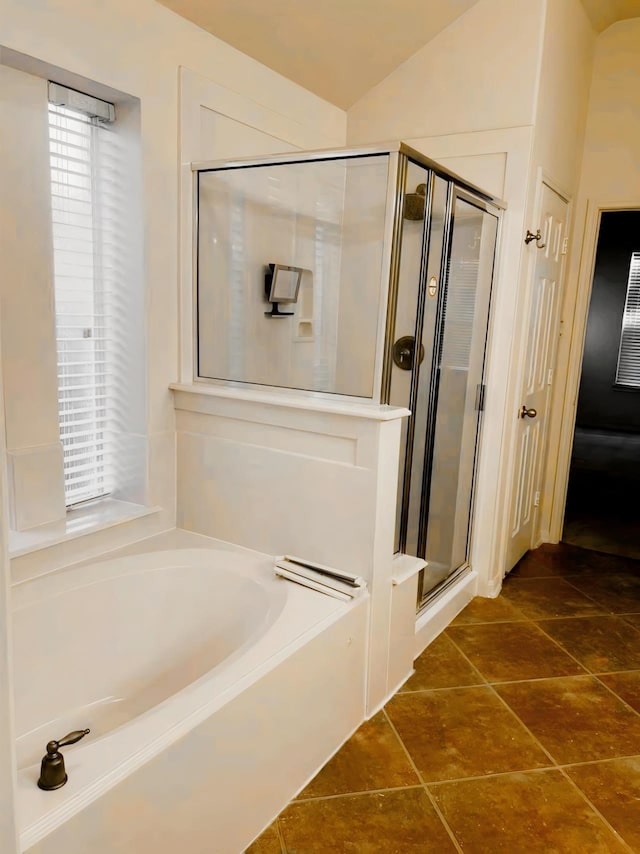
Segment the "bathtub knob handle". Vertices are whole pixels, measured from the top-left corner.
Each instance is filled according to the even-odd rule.
[[[57,752],[57,748],[74,744],[91,732],[88,728],[83,730],[77,730],[68,734],[59,740],[50,742],[47,746],[47,750],[49,753],[49,745],[55,745],[54,752]]]
[[[60,747],[74,744],[90,732],[89,729],[72,731],[60,740],[52,740],[47,745],[47,753],[42,760],[40,776],[38,782],[38,787],[44,790],[54,790],[59,788],[65,784],[68,778],[65,769],[64,757],[59,751]]]

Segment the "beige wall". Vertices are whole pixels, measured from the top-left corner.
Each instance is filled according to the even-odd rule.
[[[640,17],[616,23],[597,38],[580,186],[580,201],[584,204],[587,199],[599,199],[640,201]]]
[[[52,280],[53,272],[49,186],[49,152],[46,80],[0,66],[0,183],[3,203],[0,209],[0,290],[3,382],[11,521],[12,528],[21,530],[61,519],[65,514],[63,483],[63,458],[58,425],[56,352]]]
[[[542,52],[535,122],[534,166],[541,166],[547,177],[554,181],[564,192],[574,196],[579,179],[595,42],[595,36],[580,0],[551,0],[548,4]]]
[[[151,0],[110,0],[104,3],[81,3],[76,0],[60,0],[54,4],[43,0],[4,0],[2,11],[0,62],[16,64],[15,51],[42,62],[25,64],[22,69],[41,74],[53,73],[59,81],[80,88],[88,87],[99,95],[103,86],[140,98],[145,269],[144,273],[147,341],[147,462],[173,453],[174,414],[168,383],[177,378],[178,232],[178,167],[179,159],[178,88],[180,67],[188,67],[217,84],[221,91],[245,96],[254,104],[256,116],[265,108],[288,117],[292,124],[315,130],[322,145],[344,145],[346,121],[344,112],[254,61]],[[160,489],[147,500],[158,503],[165,500],[167,489]]]
[[[348,110],[348,144],[394,138],[422,137],[530,125],[534,118],[538,61],[544,21],[545,0],[481,0],[421,49]]]
[[[572,239],[563,314],[566,334],[561,337],[558,358],[558,374],[566,380],[555,387],[553,404],[554,422],[552,429],[548,492],[552,506],[548,522],[549,538],[555,541],[561,534],[564,514],[565,490],[570,461],[585,328],[588,310],[598,223],[598,208],[640,207],[640,18],[618,22],[598,36],[596,42],[579,187],[574,208],[575,227]]]

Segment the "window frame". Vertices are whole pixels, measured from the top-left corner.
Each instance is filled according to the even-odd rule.
[[[632,252],[629,265],[629,271],[622,319],[614,386],[618,390],[630,392],[640,392],[640,250]],[[624,381],[624,376],[628,376],[628,381]]]

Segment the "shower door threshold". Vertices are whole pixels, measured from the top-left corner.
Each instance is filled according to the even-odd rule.
[[[465,563],[452,573],[429,592],[418,604],[417,616],[418,618],[426,612],[434,603],[439,598],[452,586],[460,581],[466,575],[471,573],[471,568],[469,564]]]

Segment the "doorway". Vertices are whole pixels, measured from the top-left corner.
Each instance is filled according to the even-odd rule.
[[[602,552],[640,558],[640,528],[638,521],[640,486],[640,210],[603,211],[600,221],[582,364],[562,540],[567,543]]]

